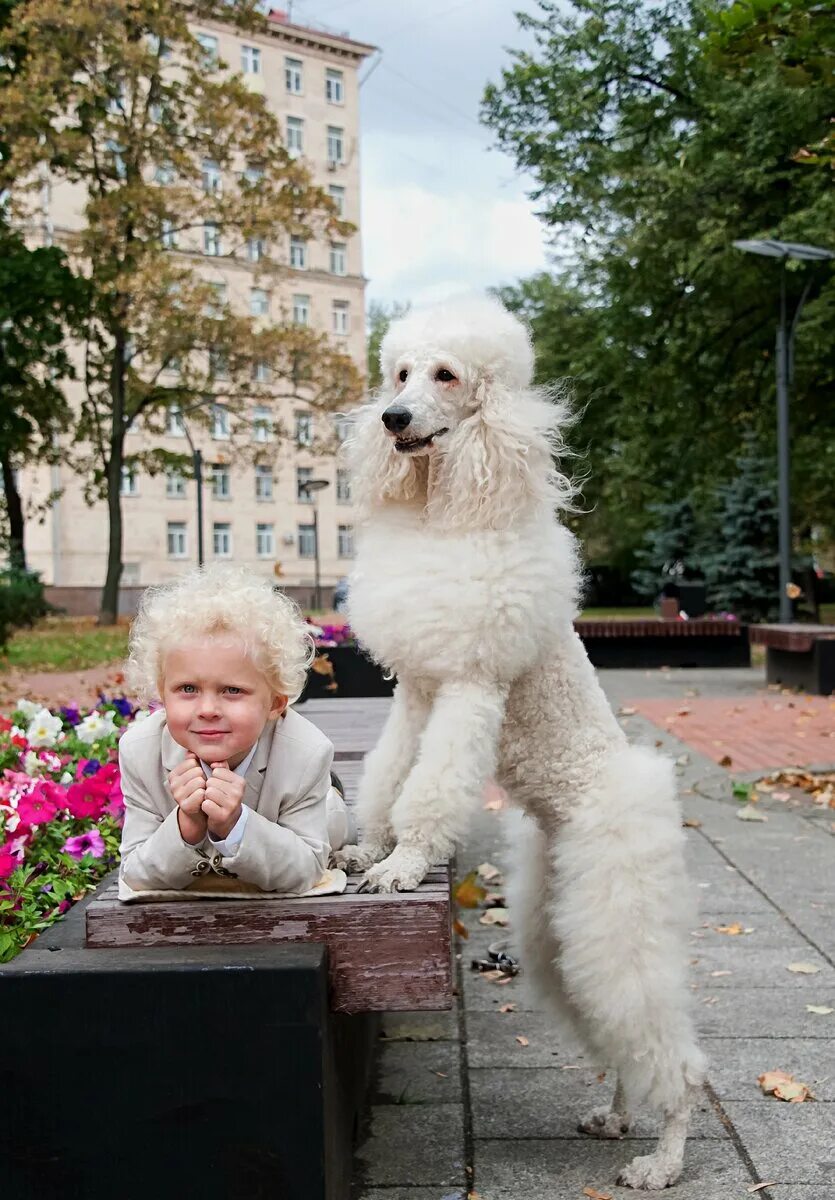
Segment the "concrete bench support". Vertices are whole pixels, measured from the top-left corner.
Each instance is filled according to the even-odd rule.
[[[775,625],[751,626],[751,642],[766,646],[766,667],[767,681],[789,687],[796,687],[813,694],[830,695],[835,691],[835,627],[808,625]]]

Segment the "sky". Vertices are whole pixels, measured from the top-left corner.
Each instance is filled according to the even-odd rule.
[[[529,46],[531,37],[518,30],[514,9],[535,10],[535,0],[293,0],[292,21],[325,27],[379,47],[383,53],[377,66],[373,58],[361,69],[361,141],[363,257],[368,301],[427,303],[457,293],[515,281],[546,266],[546,238],[527,195],[531,183],[519,174],[512,159],[492,147],[494,136],[477,118],[485,83],[499,80],[502,67],[510,63],[508,49]]]

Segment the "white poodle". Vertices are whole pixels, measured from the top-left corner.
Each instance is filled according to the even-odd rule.
[[[570,1022],[603,1064],[618,1071],[612,1110],[591,1113],[580,1128],[601,1137],[619,1137],[629,1127],[628,1105],[645,1099],[664,1112],[664,1126],[657,1150],[626,1165],[619,1182],[637,1188],[662,1189],[680,1175],[690,1107],[704,1069],[689,1013],[683,934],[689,920],[681,822],[670,761],[625,740],[572,625],[577,610],[578,570],[574,540],[554,515],[571,502],[572,486],[552,465],[567,416],[564,405],[531,386],[533,353],[526,329],[494,300],[477,297],[411,313],[391,327],[382,345],[382,394],[360,411],[351,444],[355,488],[365,516],[349,598],[351,624],[364,646],[399,679],[382,739],[367,758],[357,809],[362,841],[336,854],[339,865],[364,872],[366,891],[414,890],[431,864],[450,856],[490,778],[495,776],[526,814],[524,845],[519,847],[511,911],[520,933],[524,966],[544,1003]]]

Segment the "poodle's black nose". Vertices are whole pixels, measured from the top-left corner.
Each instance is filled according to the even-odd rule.
[[[382,413],[382,420],[387,430],[393,433],[398,433],[405,429],[411,423],[412,415],[408,409],[401,405],[391,405]]]

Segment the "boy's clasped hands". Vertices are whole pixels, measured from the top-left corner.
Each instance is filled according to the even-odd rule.
[[[208,832],[218,841],[228,837],[240,817],[246,781],[230,769],[226,761],[211,763],[212,774],[207,778],[197,756],[193,753],[187,755],[181,764],[172,771],[168,778],[171,795],[179,807],[178,822],[182,839],[193,845],[201,843]]]

